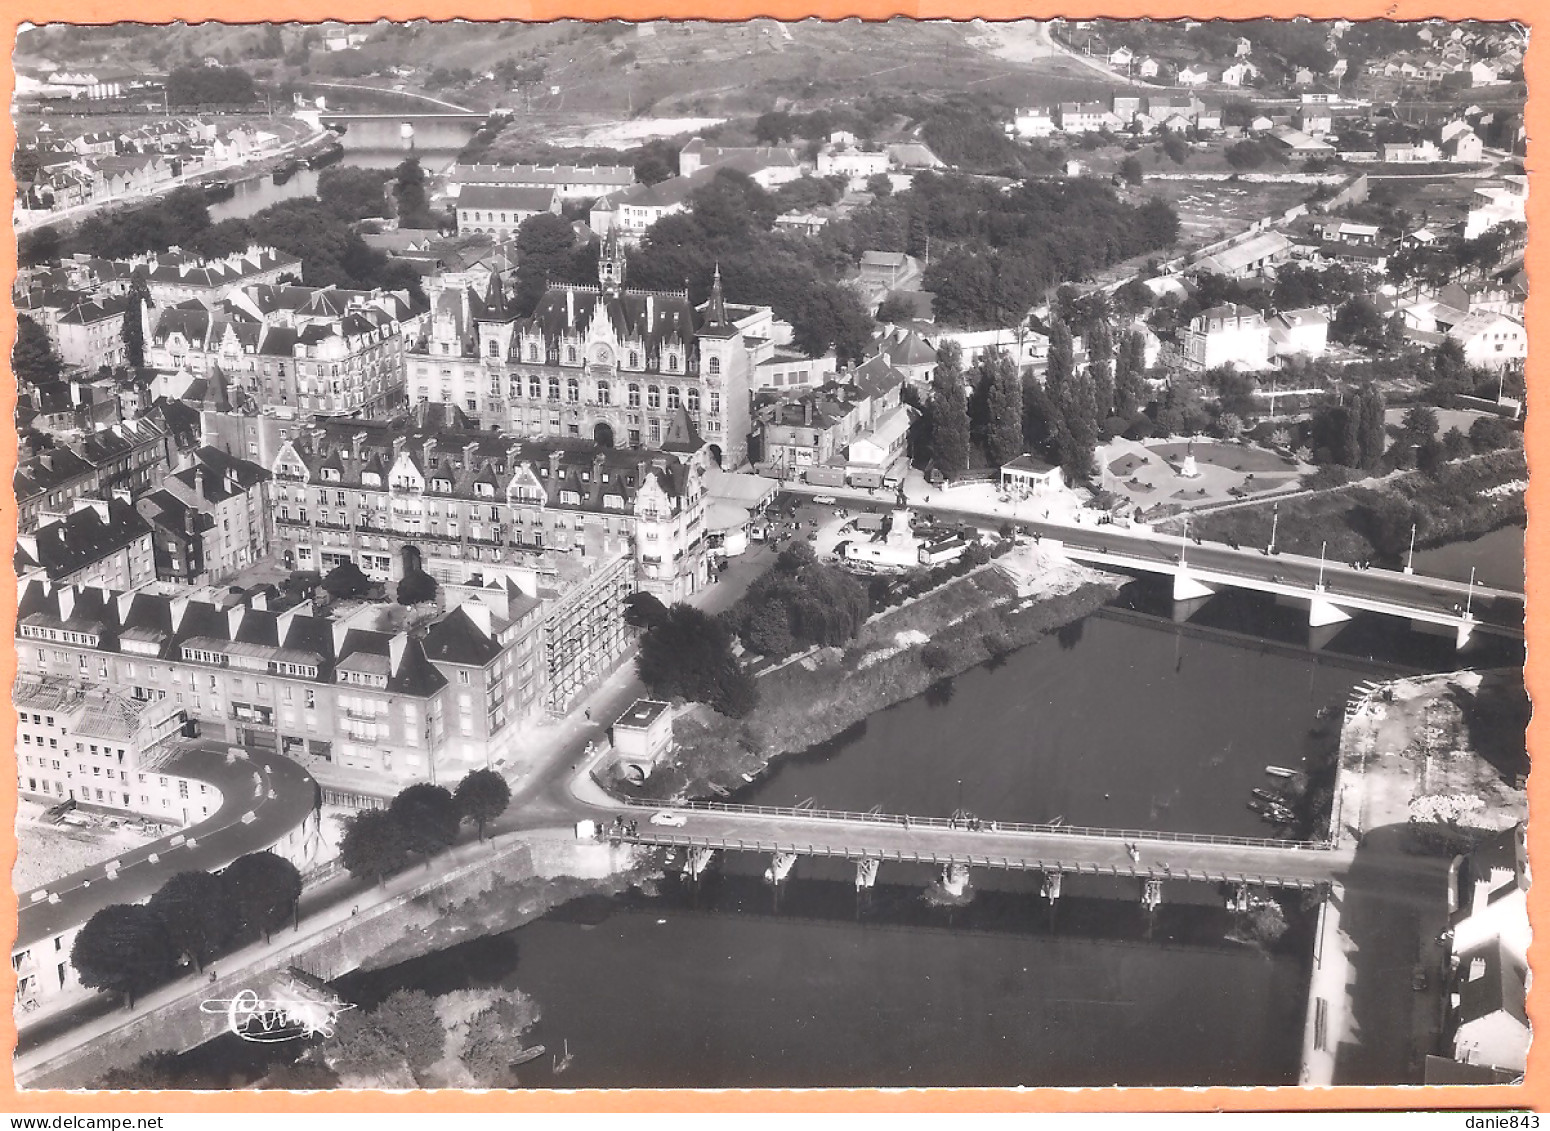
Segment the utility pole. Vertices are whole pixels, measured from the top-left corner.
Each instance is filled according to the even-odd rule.
[[[1277,502],[1273,504],[1272,521],[1272,529],[1269,544],[1267,548],[1267,553],[1272,555],[1276,553],[1276,542],[1278,523],[1279,504]]]
[[[1413,560],[1417,528],[1414,522],[1412,528],[1407,563],[1403,572],[1406,574],[1413,574]]]
[[[1476,567],[1472,565],[1470,580],[1466,598],[1465,615],[1466,620],[1472,620],[1472,592],[1476,577]]]
[[[1325,589],[1324,577],[1325,563],[1325,555],[1327,548],[1327,541],[1323,541],[1321,545],[1320,565],[1319,569],[1318,582],[1316,587],[1320,592]]]

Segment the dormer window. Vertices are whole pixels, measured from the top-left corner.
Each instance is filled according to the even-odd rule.
[[[494,358],[499,356],[499,342],[492,340],[489,341],[487,350],[488,356]]]
[[[475,493],[480,496],[487,497],[492,497],[494,493],[493,487],[490,483],[484,482],[475,483]]]
[[[323,468],[321,474],[322,479],[327,482],[340,482],[340,474],[338,470],[333,468]]]
[[[573,346],[567,348],[566,355],[568,363],[575,364],[578,359],[577,349]]]
[[[668,358],[668,363],[667,367],[670,372],[678,372],[678,358],[676,354],[669,353]]]
[[[539,359],[539,352],[536,344],[529,344],[527,352],[527,358],[529,362],[537,363]]]
[[[369,487],[381,487],[381,476],[375,472],[367,472],[362,474],[362,485]]]
[[[636,351],[630,351],[628,356],[629,358],[629,366],[632,368],[639,368],[640,364],[640,354]]]
[[[432,481],[432,489],[436,491],[446,492],[450,492],[452,485],[450,480],[443,478],[437,478]]]

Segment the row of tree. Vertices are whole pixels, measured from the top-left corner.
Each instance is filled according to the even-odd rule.
[[[482,841],[486,826],[506,811],[511,801],[510,789],[503,777],[493,770],[481,769],[469,772],[453,791],[426,782],[408,786],[394,797],[386,809],[364,809],[348,821],[340,847],[340,862],[352,875],[379,883],[410,865],[417,858],[425,864],[455,843],[463,820],[474,821]]]
[[[144,904],[113,904],[95,913],[77,935],[70,957],[82,985],[123,995],[132,1008],[135,997],[173,978],[181,966],[192,965],[199,970],[227,950],[270,935],[273,930],[294,918],[303,883],[295,866],[269,851],[243,855],[221,872],[186,871],[174,875]]]

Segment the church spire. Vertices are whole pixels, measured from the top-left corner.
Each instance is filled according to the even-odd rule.
[[[617,295],[623,292],[625,278],[626,256],[616,228],[610,228],[604,239],[599,259],[599,280],[604,294]]]
[[[715,268],[711,293],[706,312],[706,324],[723,325],[728,321],[726,313],[718,261]]]

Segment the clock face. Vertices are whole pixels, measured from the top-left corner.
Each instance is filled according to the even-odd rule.
[[[600,364],[610,364],[614,358],[611,349],[605,345],[599,345],[594,349],[593,356],[595,361]]]

